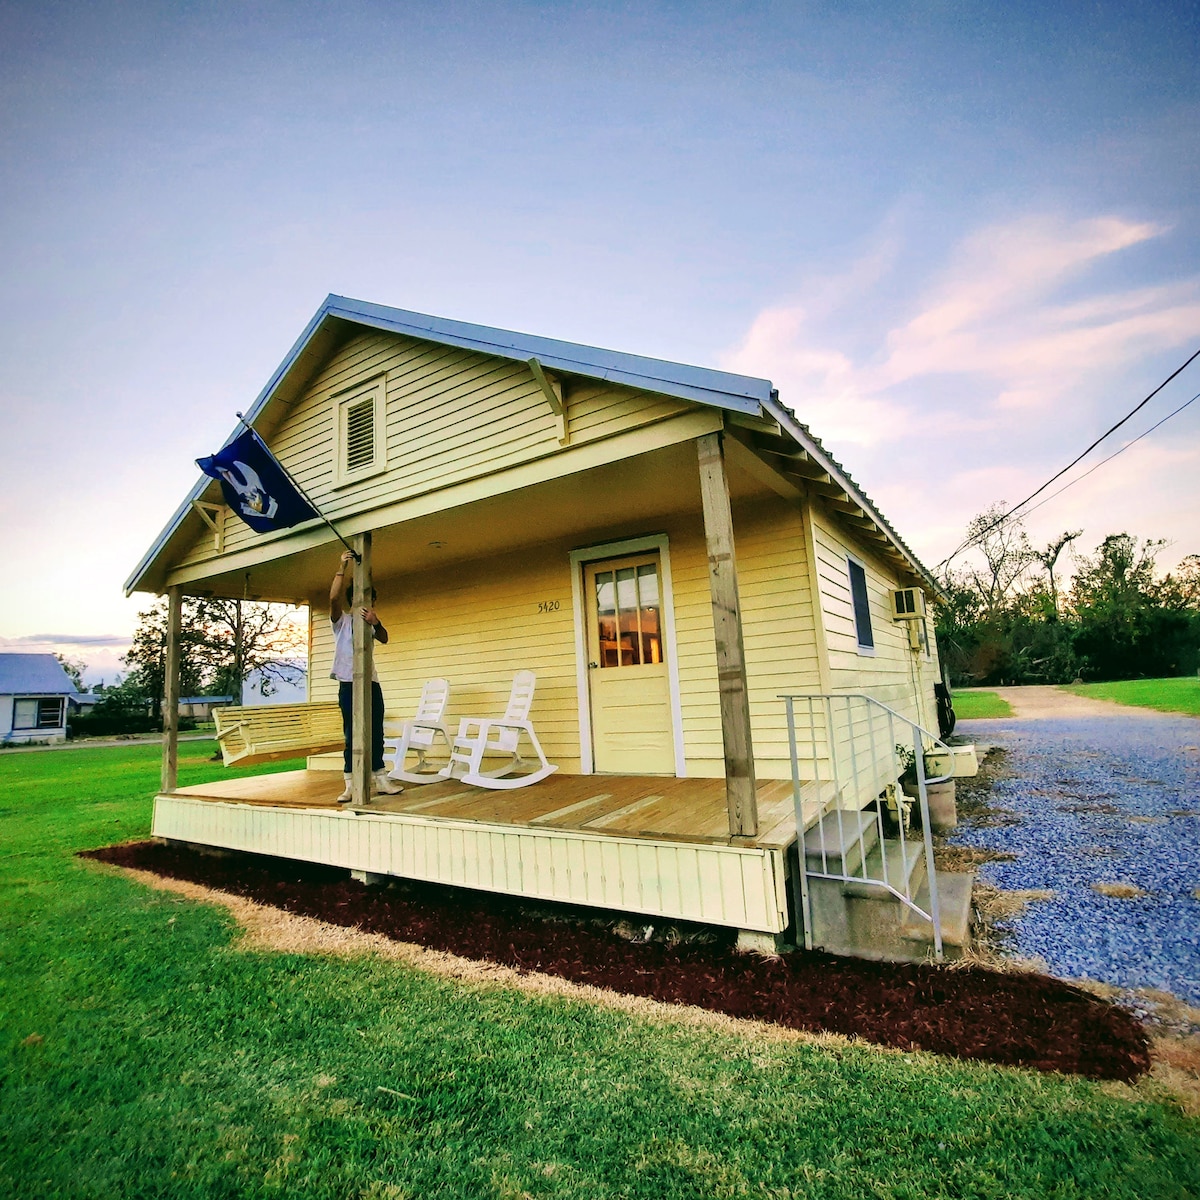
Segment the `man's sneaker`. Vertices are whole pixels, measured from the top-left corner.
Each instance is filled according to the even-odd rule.
[[[381,770],[373,775],[373,791],[380,794],[398,794],[404,791],[403,786],[390,778],[386,772]]]
[[[344,790],[337,798],[337,804],[348,804],[353,800],[352,776],[346,772],[343,776],[344,780]]]

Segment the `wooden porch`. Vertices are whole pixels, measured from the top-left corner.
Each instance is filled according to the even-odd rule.
[[[574,776],[557,774],[530,787],[505,791],[490,790],[449,780],[406,789],[401,795],[376,795],[368,805],[346,810],[359,814],[419,814],[425,817],[564,830],[585,830],[612,836],[784,849],[796,839],[793,788],[789,781],[759,781],[756,789],[760,828],[757,837],[729,838],[725,780],[713,779],[604,775]],[[342,780],[339,774],[325,770],[301,770],[226,780],[176,789],[176,794],[233,803],[342,811],[335,801]],[[805,785],[806,826],[818,819],[818,803],[810,785]]]
[[[650,917],[725,925],[758,934],[778,935],[788,926],[787,851],[797,837],[791,782],[762,780],[756,787],[760,831],[755,837],[730,837],[725,779],[597,775],[552,777],[522,790],[499,792],[448,781],[410,788],[398,796],[376,796],[368,806],[346,809],[334,803],[342,777],[330,771],[304,770],[183,787],[156,797],[153,834],[166,839],[346,867],[367,882],[395,876],[642,914]],[[818,821],[822,804],[806,784],[805,827]]]

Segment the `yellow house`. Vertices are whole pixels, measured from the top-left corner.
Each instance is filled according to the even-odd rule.
[[[392,638],[374,654],[391,721],[412,715],[426,679],[451,681],[450,718],[501,714],[517,670],[537,674],[532,722],[556,773],[537,785],[498,794],[446,781],[339,812],[340,754],[311,756],[307,771],[179,790],[169,748],[153,826],[158,836],[335,862],[368,877],[395,874],[727,925],[771,937],[801,926],[814,943],[809,881],[865,879],[871,854],[862,829],[879,825],[875,858],[886,857],[886,810],[908,746],[930,749],[936,728],[937,649],[921,605],[937,585],[876,508],[779,397],[769,381],[442,319],[330,295],[245,416],[336,531],[368,548],[380,615]],[[257,535],[224,506],[217,484],[203,476],[131,575],[127,591],[249,597],[310,605],[310,701],[335,700],[327,595],[342,547],[329,525],[315,520],[284,531]],[[908,842],[901,885],[886,861],[877,888],[938,923],[937,903],[921,905]],[[805,871],[797,851],[797,821],[820,839],[806,842]]]

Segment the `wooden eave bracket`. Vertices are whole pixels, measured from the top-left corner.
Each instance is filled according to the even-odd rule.
[[[214,537],[214,547],[217,553],[223,553],[224,547],[224,514],[226,510],[225,505],[193,499],[192,506],[213,533]]]
[[[850,498],[844,489],[816,464],[802,447],[792,451],[780,450],[756,445],[756,449],[776,460],[778,467],[787,478],[793,479],[824,498],[827,506],[841,519],[872,540],[890,545],[890,539],[863,507]]]
[[[777,438],[783,438],[783,430],[776,421],[769,417],[753,415],[734,410],[726,413],[726,419],[729,424],[750,430],[756,433]]]
[[[542,392],[557,419],[558,429],[558,439],[561,445],[569,444],[569,436],[566,407],[562,382],[556,377],[547,375],[537,358],[533,357],[526,361],[534,379]]]
[[[781,436],[773,437],[769,441],[763,437],[754,437],[753,446],[758,452],[787,460],[794,463],[800,463],[810,461],[810,456],[804,448]]]
[[[726,431],[725,449],[730,461],[778,494],[792,501],[798,500],[802,494],[802,489],[789,474],[783,465],[776,461],[766,461],[757,440],[730,421]]]

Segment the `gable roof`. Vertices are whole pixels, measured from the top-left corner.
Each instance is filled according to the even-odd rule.
[[[76,687],[53,654],[32,654],[6,653],[0,655],[0,694],[75,694]]]
[[[902,557],[936,592],[937,584],[866,495],[793,414],[781,402],[770,380],[747,376],[438,317],[329,294],[243,418],[251,426],[279,399],[286,403],[298,395],[345,332],[354,327],[372,328],[523,363],[535,358],[542,367],[561,374],[614,383],[778,423],[873,520]],[[213,481],[203,474],[127,580],[124,591],[130,595]],[[243,431],[240,423],[230,434],[225,445]]]

